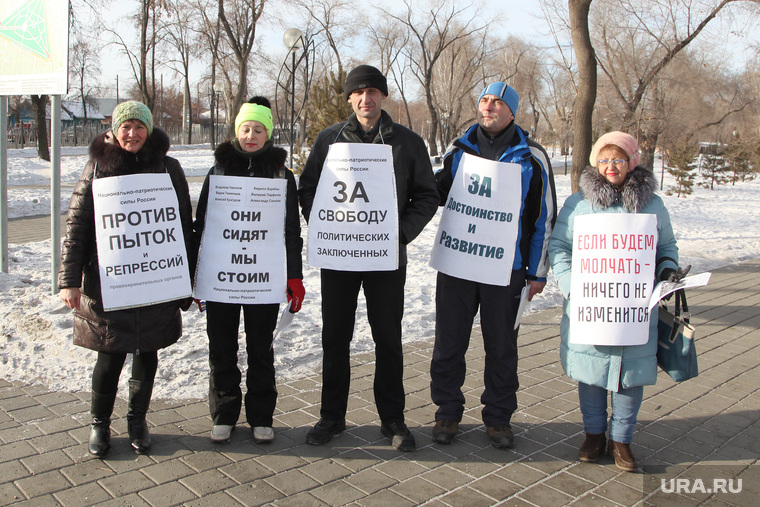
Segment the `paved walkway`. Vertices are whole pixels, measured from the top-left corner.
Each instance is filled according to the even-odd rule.
[[[111,454],[104,461],[87,455],[89,394],[52,392],[43,387],[0,380],[0,505],[23,503],[31,505],[309,505],[539,505],[760,505],[760,391],[760,259],[716,270],[709,286],[688,293],[698,335],[700,377],[677,385],[661,372],[658,385],[647,387],[632,450],[643,464],[642,473],[621,473],[606,455],[595,465],[575,460],[583,436],[575,385],[564,376],[558,361],[559,308],[530,315],[521,327],[519,409],[512,422],[517,435],[515,450],[498,450],[489,445],[479,416],[484,352],[478,328],[474,331],[465,386],[467,408],[458,440],[448,447],[431,442],[430,433],[435,407],[430,403],[428,371],[433,342],[429,340],[405,346],[407,403],[407,421],[417,440],[418,450],[399,454],[380,434],[372,395],[373,355],[355,355],[346,433],[320,448],[305,444],[305,434],[319,417],[320,373],[280,384],[273,444],[255,445],[247,425],[239,426],[229,444],[215,446],[207,439],[211,424],[205,400],[154,400],[148,418],[155,445],[149,456],[135,456],[126,437],[125,402],[117,401]]]

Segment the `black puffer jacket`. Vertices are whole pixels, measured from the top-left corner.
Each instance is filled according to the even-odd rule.
[[[92,188],[93,178],[144,173],[169,173],[178,199],[180,217],[190,270],[194,271],[197,250],[192,235],[192,209],[188,186],[184,173],[178,161],[166,155],[170,145],[169,137],[161,130],[155,128],[139,152],[133,154],[121,148],[110,132],[98,136],[89,147],[90,158],[73,192],[68,213],[66,235],[62,249],[61,268],[58,279],[60,288],[81,287],[83,295],[80,307],[74,314],[74,344],[98,351],[113,353],[133,353],[158,350],[176,342],[181,335],[182,327],[179,300],[137,308],[109,311],[103,311],[97,253]]]
[[[196,211],[196,220],[193,225],[196,242],[199,246],[205,224],[209,187],[209,175],[217,175],[287,179],[286,202],[285,237],[287,264],[287,279],[302,278],[302,243],[296,181],[293,173],[284,166],[288,154],[284,149],[273,146],[270,139],[258,152],[246,153],[240,147],[236,140],[220,143],[215,152],[215,165],[209,172],[203,184]]]

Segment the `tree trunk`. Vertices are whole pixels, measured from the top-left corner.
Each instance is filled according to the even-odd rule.
[[[592,141],[592,116],[596,98],[597,82],[597,69],[595,53],[590,38],[588,22],[589,11],[592,0],[569,0],[569,7],[571,30],[573,45],[578,64],[579,73],[577,94],[574,104],[574,131],[572,181],[572,191],[576,193],[581,173],[587,165],[587,161],[591,151]]]
[[[659,132],[647,132],[641,131],[638,137],[639,150],[641,157],[640,165],[654,171],[654,156],[659,136]]]
[[[47,95],[31,95],[31,99],[33,107],[36,125],[37,137],[38,156],[45,161],[50,161],[50,155],[48,142],[47,125],[45,114],[45,109],[49,99]],[[52,117],[52,110],[51,112],[51,119]]]
[[[183,123],[184,141],[187,145],[192,144],[192,109],[191,92],[188,75],[188,68],[185,66],[184,85],[183,112]]]
[[[430,115],[430,129],[428,135],[428,147],[429,155],[433,157],[438,156],[437,136],[438,138],[438,126],[439,118],[433,102],[431,90],[431,80],[429,76],[426,76],[425,85],[426,104]]]

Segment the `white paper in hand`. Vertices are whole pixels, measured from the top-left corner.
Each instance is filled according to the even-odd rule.
[[[516,330],[520,323],[521,318],[528,303],[528,299],[530,291],[530,286],[526,284],[523,288],[521,292],[519,306],[517,312],[514,328]]]
[[[710,271],[699,274],[685,277],[678,282],[671,282],[667,281],[659,282],[655,287],[649,302],[649,310],[650,312],[659,301],[663,298],[679,289],[684,289],[708,285],[711,275]]]
[[[291,313],[290,311],[292,300],[286,304],[283,311],[282,311],[276,327],[274,331],[273,340],[277,337],[280,332],[290,325],[293,320],[295,313]]]

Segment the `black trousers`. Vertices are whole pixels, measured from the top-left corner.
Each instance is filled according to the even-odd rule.
[[[276,304],[246,305],[212,302],[207,302],[207,332],[209,339],[210,376],[209,381],[209,403],[210,413],[215,425],[234,425],[238,420],[241,410],[243,399],[240,383],[242,378],[238,363],[238,335],[241,306],[243,311],[247,356],[246,389],[245,400],[246,418],[251,427],[260,426],[272,426],[277,397],[275,378],[273,343],[273,332],[276,326],[280,306]]]
[[[367,308],[367,314],[375,347],[376,362],[373,389],[378,414],[383,423],[404,422],[405,394],[403,384],[403,357],[401,340],[406,266],[394,271],[352,272],[321,269],[322,314],[323,322],[322,342],[323,348],[323,380],[320,415],[325,419],[343,421],[346,415],[350,381],[350,345],[353,335],[359,289],[363,287]]]
[[[108,395],[117,392],[119,377],[126,359],[127,353],[114,353],[98,352],[97,359],[92,376],[92,390],[96,393],[104,395]],[[131,379],[148,382],[153,382],[157,371],[157,366],[158,362],[157,351],[152,351],[133,355],[132,366]]]
[[[461,421],[465,399],[461,389],[465,379],[466,367],[465,354],[468,348],[475,315],[480,307],[480,318],[486,356],[484,372],[485,387],[480,401],[483,405],[482,418],[486,426],[495,426],[509,423],[517,405],[516,393],[519,386],[517,371],[518,358],[517,339],[518,330],[513,329],[521,291],[525,284],[525,270],[513,271],[508,287],[489,285],[456,278],[439,272],[437,277],[436,300],[436,325],[434,349],[431,364],[431,398],[438,407],[435,420],[443,419]]]

